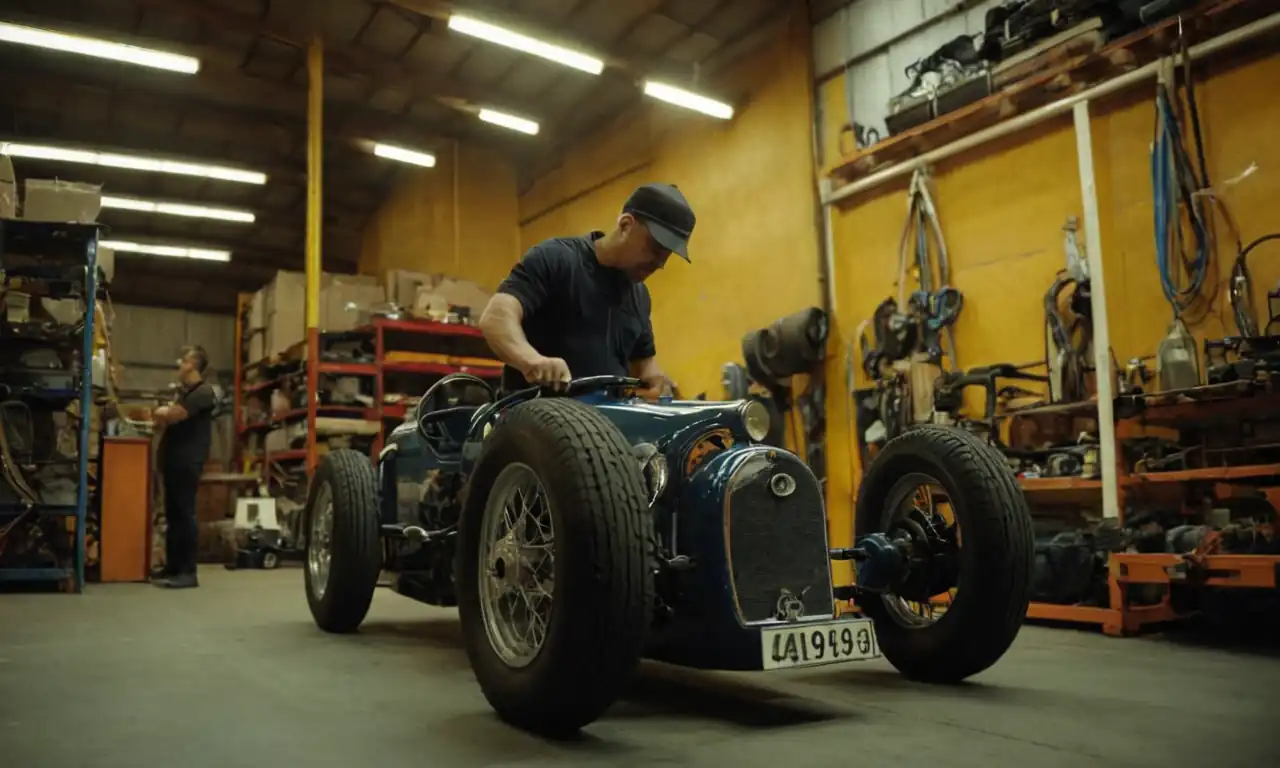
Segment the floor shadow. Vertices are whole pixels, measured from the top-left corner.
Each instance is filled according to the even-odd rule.
[[[366,641],[376,645],[411,645],[446,650],[463,651],[464,646],[460,623],[456,617],[416,619],[409,621],[367,621],[360,626],[359,636]]]
[[[1273,659],[1280,658],[1280,626],[1262,622],[1251,624],[1243,622],[1226,625],[1201,618],[1174,625],[1167,625],[1160,634],[1151,635],[1150,640],[1188,648],[1223,651]]]
[[[853,716],[850,712],[820,702],[717,674],[652,662],[645,663],[627,693],[608,713],[610,720],[662,716],[691,717],[716,720],[744,728],[781,728],[825,722]]]
[[[882,692],[904,692],[915,693],[935,699],[979,700],[1015,704],[1027,703],[1029,698],[1039,695],[1040,691],[1016,687],[991,685],[971,680],[950,684],[925,683],[912,680],[894,670],[848,668],[797,680],[799,684],[842,689],[843,693],[853,694]]]

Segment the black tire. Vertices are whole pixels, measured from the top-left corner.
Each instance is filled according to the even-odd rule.
[[[376,475],[369,457],[354,450],[342,449],[328,453],[319,465],[310,486],[305,516],[306,545],[303,570],[308,603],[315,622],[321,629],[334,633],[350,633],[356,631],[368,612],[382,567],[382,552],[379,530]],[[326,489],[333,502],[333,518],[328,579],[322,596],[318,596],[310,564],[311,549],[317,545],[312,534],[311,523],[318,511],[316,504]]]
[[[993,666],[1009,648],[1023,625],[1030,599],[1034,556],[1034,538],[1028,505],[1012,471],[996,448],[959,429],[927,424],[911,429],[887,443],[868,469],[859,490],[856,511],[857,533],[862,534],[885,530],[892,514],[890,498],[899,480],[909,473],[927,474],[945,487],[961,531],[958,584],[954,601],[935,623],[924,627],[908,627],[895,618],[882,599],[866,598],[858,604],[874,620],[880,647],[888,661],[909,678],[927,682],[956,683]]]
[[[651,623],[654,590],[651,524],[641,471],[621,433],[594,409],[569,399],[545,399],[519,404],[489,437],[469,482],[469,493],[461,520],[456,576],[461,621],[467,652],[482,691],[499,716],[512,725],[555,738],[570,735],[599,718],[624,690],[639,665]],[[494,482],[502,470],[517,461],[531,468],[545,489],[555,532],[554,593],[548,632],[538,655],[522,668],[509,667],[491,647],[480,605],[479,578],[482,517]]]

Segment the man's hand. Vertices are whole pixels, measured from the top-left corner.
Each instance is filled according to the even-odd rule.
[[[674,396],[675,383],[663,375],[644,379],[646,388],[636,391],[637,396],[650,401],[655,401],[662,397],[670,397]]]
[[[530,383],[549,386],[558,391],[564,391],[572,379],[570,371],[565,360],[561,358],[539,356],[522,373]]]
[[[162,406],[153,410],[152,415],[152,422],[158,427],[162,427],[166,425],[169,414],[169,406]]]

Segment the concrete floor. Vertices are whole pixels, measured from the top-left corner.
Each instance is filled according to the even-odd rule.
[[[0,764],[8,768],[210,768],[374,765],[378,768],[476,766],[858,766],[1181,766],[1280,766],[1275,732],[1280,701],[1280,658],[1191,647],[1161,638],[1116,640],[1085,632],[1029,627],[1003,662],[968,685],[944,689],[908,683],[881,662],[792,673],[711,675],[646,664],[632,694],[573,743],[550,743],[510,729],[492,716],[467,667],[454,611],[430,609],[382,590],[360,635],[328,636],[312,626],[298,569],[236,573],[209,566],[197,591],[168,592],[145,585],[91,586],[85,595],[0,595]]]

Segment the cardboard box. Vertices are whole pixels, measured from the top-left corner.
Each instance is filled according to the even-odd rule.
[[[266,332],[263,330],[250,336],[248,342],[248,362],[252,363],[262,360],[266,357]]]
[[[265,329],[268,314],[266,310],[266,287],[255,292],[249,306],[246,331],[251,331],[261,329]]]
[[[477,321],[492,295],[474,282],[444,276],[433,285],[419,287],[411,311],[418,318],[441,319],[455,307],[467,308],[473,321]]]
[[[419,288],[425,286],[434,286],[442,276],[405,270],[393,269],[386,272],[384,283],[386,290],[386,300],[408,310],[413,307]]]
[[[283,313],[295,313],[300,317],[305,317],[306,273],[279,270],[271,282],[262,290],[265,292],[264,319]]]
[[[6,155],[0,155],[0,218],[15,218],[17,214],[18,193],[15,173],[11,159]]]
[[[282,314],[276,314],[269,317],[265,335],[265,345],[263,358],[283,352],[291,346],[306,339],[305,318],[301,312],[288,311]]]
[[[386,299],[384,288],[373,279],[372,285],[368,279],[360,276],[335,275],[322,290],[321,303],[321,328],[326,331],[335,332],[355,329],[367,322],[370,310],[385,303]]]
[[[25,183],[25,195],[23,205],[23,218],[30,221],[94,223],[101,209],[101,185],[57,180],[27,179]]]

